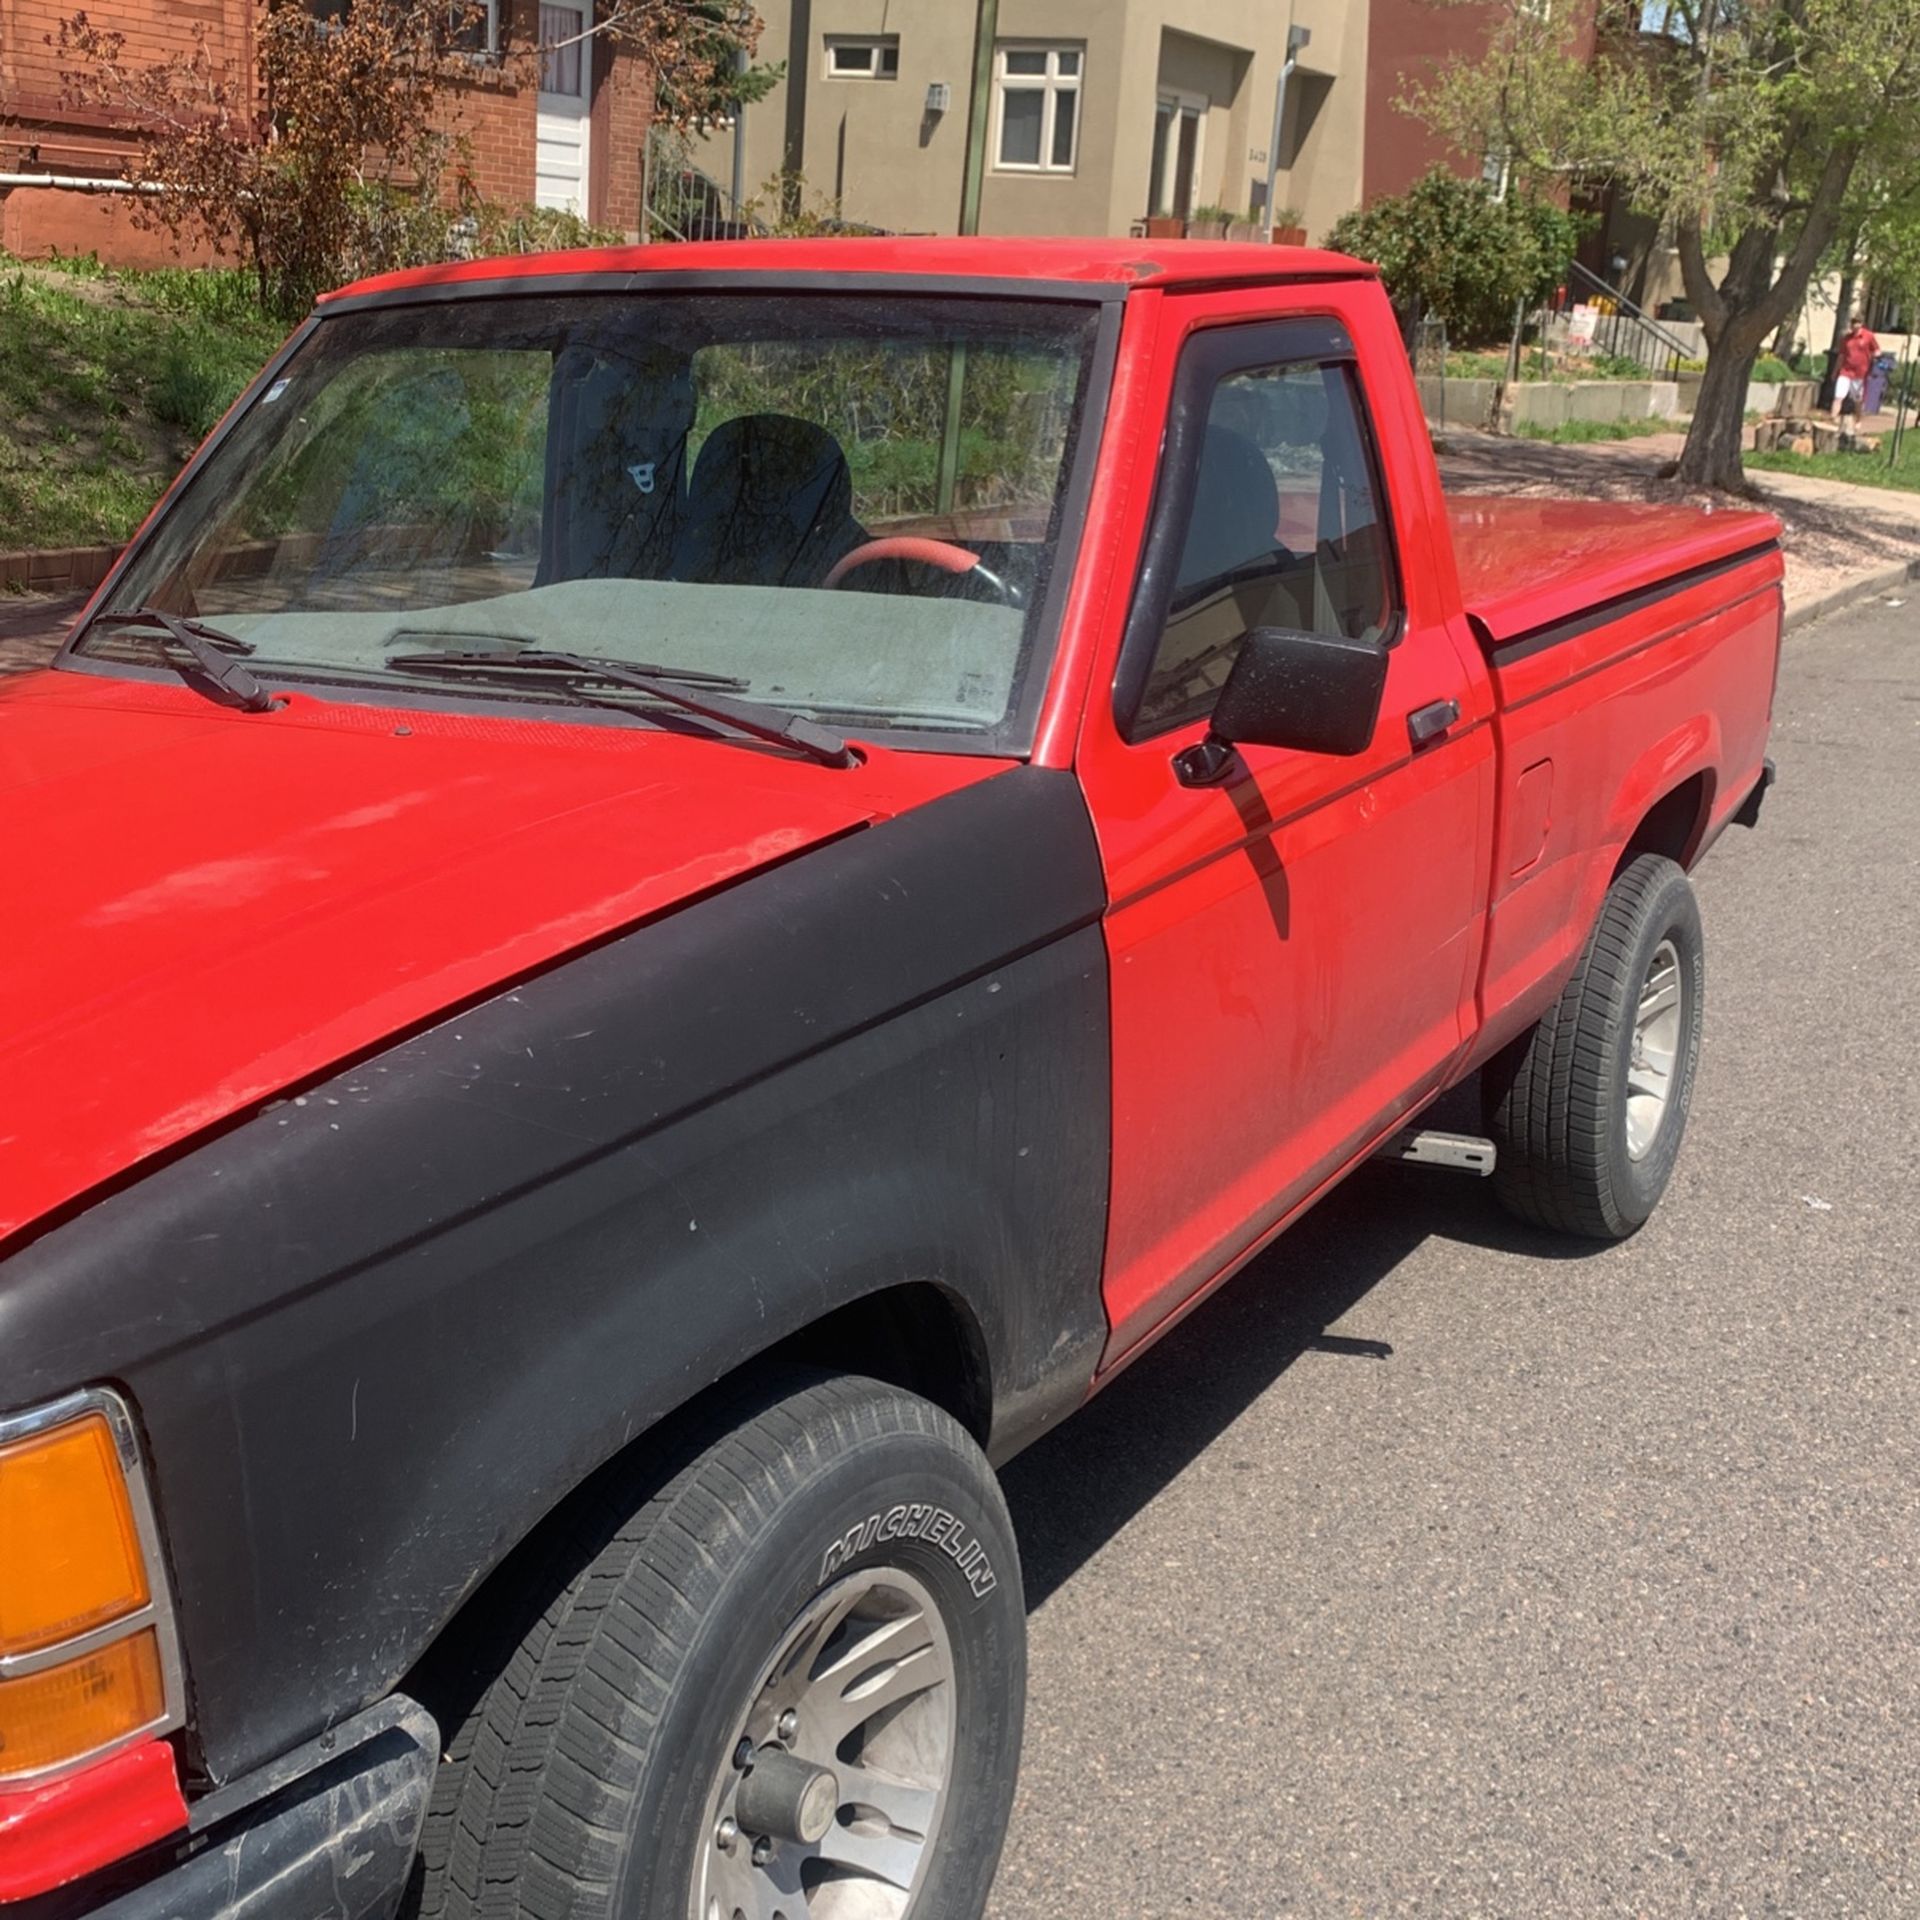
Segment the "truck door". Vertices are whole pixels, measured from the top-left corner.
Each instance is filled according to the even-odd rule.
[[[1078,757],[1108,869],[1114,1113],[1111,1214],[1104,1285],[1113,1360],[1244,1256],[1439,1085],[1467,1036],[1491,812],[1492,739],[1483,678],[1472,673],[1434,596],[1406,592],[1420,559],[1391,509],[1354,345],[1338,320],[1305,318],[1191,329],[1174,349],[1170,409],[1142,557],[1108,702],[1091,700]],[[1220,785],[1189,785],[1182,775],[1247,631],[1273,625],[1368,640],[1389,654],[1386,691],[1370,748],[1351,758],[1248,745]]]

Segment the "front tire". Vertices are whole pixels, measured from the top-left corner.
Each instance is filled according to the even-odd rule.
[[[452,1739],[430,1820],[419,1913],[465,1920],[978,1920],[998,1861],[1017,1770],[1024,1701],[1025,1611],[1012,1529],[995,1477],[972,1440],[938,1407],[870,1379],[800,1377],[718,1437],[630,1514],[553,1599]]]
[[[1685,1129],[1698,1062],[1705,997],[1704,949],[1698,905],[1684,870],[1667,858],[1648,855],[1634,859],[1611,885],[1581,959],[1557,1002],[1531,1032],[1490,1062],[1482,1078],[1487,1125],[1497,1147],[1494,1192],[1508,1210],[1533,1225],[1594,1239],[1624,1239],[1647,1221],[1669,1184]]]

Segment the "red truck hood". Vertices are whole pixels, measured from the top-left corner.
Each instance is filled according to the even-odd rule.
[[[1763,548],[1779,539],[1780,524],[1771,514],[1745,509],[1710,512],[1681,504],[1597,502],[1475,495],[1450,497],[1447,503],[1464,607],[1495,644],[1590,611],[1604,603],[1672,579],[1674,575]]]
[[[356,707],[297,695],[273,715],[231,714],[182,689],[47,671],[0,685],[0,795],[6,846],[0,926],[0,1238],[252,1105],[598,937],[649,918],[760,866],[1000,771],[996,760],[874,752],[854,771],[652,730]]]

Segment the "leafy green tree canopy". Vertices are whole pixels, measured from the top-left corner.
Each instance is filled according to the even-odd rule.
[[[1382,198],[1338,221],[1327,238],[1330,247],[1376,262],[1393,303],[1403,310],[1414,308],[1445,321],[1450,341],[1463,347],[1506,341],[1517,301],[1537,301],[1553,288],[1572,254],[1578,233],[1574,218],[1550,202],[1527,193],[1496,199],[1486,186],[1436,167],[1404,194]]]
[[[1857,177],[1912,172],[1920,144],[1920,0],[1638,0],[1602,7],[1592,35],[1515,0],[1482,58],[1454,62],[1431,87],[1414,89],[1408,102],[1466,153],[1501,153],[1521,178],[1611,181],[1672,231],[1686,290],[1708,341],[1708,365],[1679,475],[1696,486],[1741,487],[1740,435],[1747,379],[1764,339],[1798,308],[1814,271],[1834,246]]]

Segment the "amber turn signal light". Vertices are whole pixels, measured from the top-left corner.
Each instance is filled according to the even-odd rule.
[[[161,1719],[165,1708],[164,1683],[156,1633],[149,1628],[83,1656],[18,1678],[0,1680],[0,1785],[11,1775],[32,1773],[109,1746]]]
[[[96,1412],[0,1448],[0,1655],[15,1655],[45,1649],[138,1611],[149,1602],[149,1587],[125,1477],[107,1420]]]

